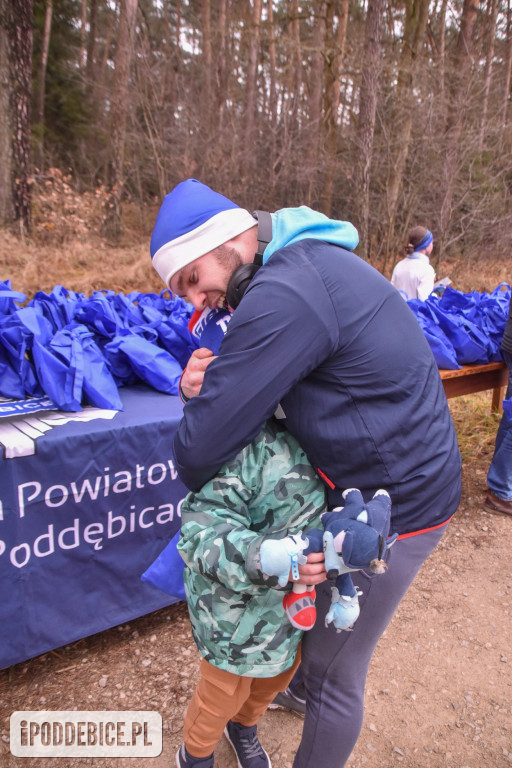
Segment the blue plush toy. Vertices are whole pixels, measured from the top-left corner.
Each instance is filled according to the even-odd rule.
[[[307,554],[324,551],[326,568],[332,591],[331,605],[325,620],[326,626],[333,624],[337,631],[351,629],[359,614],[358,591],[352,582],[351,572],[366,568],[377,574],[385,573],[387,566],[383,559],[384,552],[396,541],[397,535],[389,536],[391,500],[386,490],[378,490],[370,501],[366,504],[359,489],[348,489],[342,494],[346,505],[322,514],[323,529],[312,529],[305,532],[303,536],[290,536],[280,540],[268,540],[262,544],[260,554],[263,573],[272,576],[277,576],[279,585],[284,587],[288,583],[290,567],[294,578],[298,578],[298,563],[305,563]],[[314,588],[294,584],[291,592],[284,595],[283,604],[290,621],[295,627],[305,630],[313,627],[316,617]]]

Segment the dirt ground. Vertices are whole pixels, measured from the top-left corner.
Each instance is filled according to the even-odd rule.
[[[512,577],[509,566],[512,518],[490,512],[483,505],[486,474],[490,457],[488,445],[464,459],[462,503],[442,542],[423,568],[382,639],[373,658],[367,683],[365,720],[359,741],[347,768],[395,768],[505,768],[512,765],[512,645]],[[5,768],[45,768],[56,764],[62,768],[79,768],[96,763],[103,768],[125,768],[134,759],[115,758],[15,758],[9,752],[9,716],[15,710],[156,710],[163,716],[163,751],[159,757],[138,759],[141,768],[168,768],[181,741],[183,714],[197,678],[198,655],[192,642],[185,604],[179,603],[126,624],[79,641],[0,672],[0,767]],[[284,711],[268,711],[260,725],[260,737],[276,768],[290,768],[301,733],[302,718]],[[235,768],[237,762],[224,738],[215,752],[218,768]],[[488,412],[490,393],[486,393],[483,408]]]

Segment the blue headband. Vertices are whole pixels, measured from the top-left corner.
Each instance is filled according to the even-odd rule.
[[[414,249],[416,252],[424,250],[433,242],[433,235],[428,229],[425,235],[418,243],[414,245]]]

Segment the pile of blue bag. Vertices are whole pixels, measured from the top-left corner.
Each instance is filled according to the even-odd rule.
[[[512,288],[507,283],[501,283],[492,293],[479,292],[463,293],[448,287],[444,291],[441,297],[433,293],[424,301],[415,299],[408,302],[431,348],[439,368],[444,369],[459,369],[462,365],[481,364],[503,360],[500,348],[501,341],[507,320]]]
[[[27,304],[25,295],[12,289],[10,281],[0,282],[0,396],[13,399],[47,396],[60,410],[79,411],[84,403],[98,407],[123,410],[118,387],[142,382],[158,391],[176,396],[182,372],[198,343],[189,331],[188,323],[194,308],[179,298],[168,298],[161,294],[133,292],[127,295],[110,291],[96,291],[90,297],[57,286],[48,294],[40,291]],[[408,302],[432,350],[439,368],[457,369],[466,364],[480,364],[502,360],[500,345],[508,315],[511,287],[503,282],[491,293],[463,293],[447,287],[441,297],[433,293],[426,301],[412,300]]]
[[[128,295],[111,291],[96,291],[90,297],[56,286],[50,294],[39,292],[25,305],[27,296],[12,289],[10,281],[0,282],[0,395],[6,398],[19,399],[46,396],[62,411],[80,411],[84,403],[103,408],[123,410],[118,387],[142,382],[161,392],[177,395],[180,375],[197,343],[187,327],[193,308],[179,298],[165,298],[163,294],[147,294],[135,292]]]

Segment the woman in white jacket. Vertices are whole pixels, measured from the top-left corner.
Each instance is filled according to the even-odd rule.
[[[403,296],[405,300],[418,299],[425,301],[433,290],[436,274],[428,259],[433,249],[433,236],[429,230],[421,226],[416,226],[408,232],[408,243],[405,250],[407,256],[397,263],[392,273],[391,282]]]

